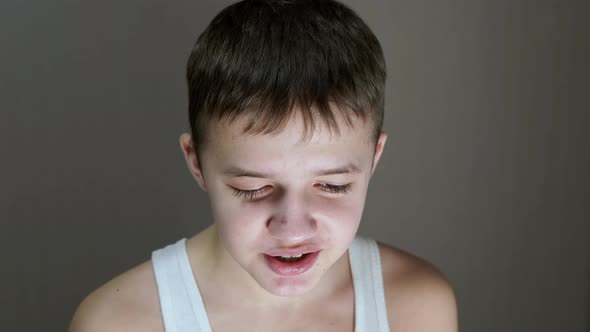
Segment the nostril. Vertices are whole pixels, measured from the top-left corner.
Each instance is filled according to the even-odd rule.
[[[270,217],[266,222],[266,227],[269,228],[270,228],[272,223],[273,223],[276,225],[283,225],[283,226],[288,224],[288,222],[286,218],[281,218],[281,219],[274,217]]]

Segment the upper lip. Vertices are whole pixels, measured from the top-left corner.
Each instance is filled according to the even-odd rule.
[[[284,248],[272,249],[265,252],[265,254],[272,256],[296,256],[309,253],[315,252],[320,250],[318,246],[311,245],[308,245],[304,246],[300,246],[293,248]]]

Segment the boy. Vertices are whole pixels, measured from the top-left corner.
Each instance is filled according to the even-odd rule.
[[[115,278],[88,296],[77,310],[70,327],[70,332],[115,331],[370,331],[457,331],[455,296],[445,279],[428,263],[403,251],[356,235],[363,210],[368,184],[380,158],[387,136],[382,132],[385,66],[380,44],[370,30],[352,10],[332,0],[245,0],[228,7],[218,14],[197,41],[188,62],[189,112],[191,132],[180,135],[180,144],[190,171],[200,187],[208,194],[213,217],[212,226],[188,240],[184,239],[154,252],[151,260]]]

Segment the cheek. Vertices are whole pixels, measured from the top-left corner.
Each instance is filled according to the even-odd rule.
[[[336,214],[340,216],[346,216],[358,218],[361,216],[364,208],[366,195],[367,191],[367,187],[365,183],[358,183],[356,187],[350,193],[343,197],[339,199],[334,200],[330,207],[334,212]]]
[[[351,192],[346,196],[334,199],[323,199],[317,201],[313,208],[313,213],[315,217],[320,223],[321,227],[329,238],[340,239],[351,237],[357,230],[361,219],[364,207],[364,193],[362,192]]]
[[[257,207],[254,205],[248,206],[247,204],[243,205],[233,204],[226,204],[222,207],[216,209],[215,216],[215,221],[219,224],[227,228],[231,228],[233,232],[247,232],[251,233],[260,229],[266,224],[265,222],[268,217],[268,215],[263,208]]]
[[[343,245],[352,241],[358,229],[363,214],[366,192],[364,188],[362,190],[350,193],[346,198],[335,200],[329,204],[325,204],[323,211],[327,236],[333,240]]]
[[[222,239],[228,248],[239,247],[241,243],[250,245],[256,242],[260,234],[264,231],[265,221],[268,216],[262,208],[249,204],[244,204],[230,194],[223,195],[211,195],[211,208],[214,221]]]
[[[363,212],[363,204],[357,199],[343,199],[341,200],[335,200],[329,204],[325,204],[321,210],[320,215],[324,216],[325,227],[326,227],[329,234],[340,237],[345,236],[348,234],[356,232]]]

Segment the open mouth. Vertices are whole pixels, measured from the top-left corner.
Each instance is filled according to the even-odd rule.
[[[309,254],[299,254],[301,255],[293,256],[273,256],[273,258],[274,258],[281,261],[282,262],[288,262],[286,263],[297,262],[302,260]]]
[[[268,266],[272,271],[279,275],[284,276],[293,276],[305,273],[308,270],[313,266],[317,259],[319,255],[320,251],[313,252],[299,255],[295,256],[272,256],[265,254],[265,259]]]

